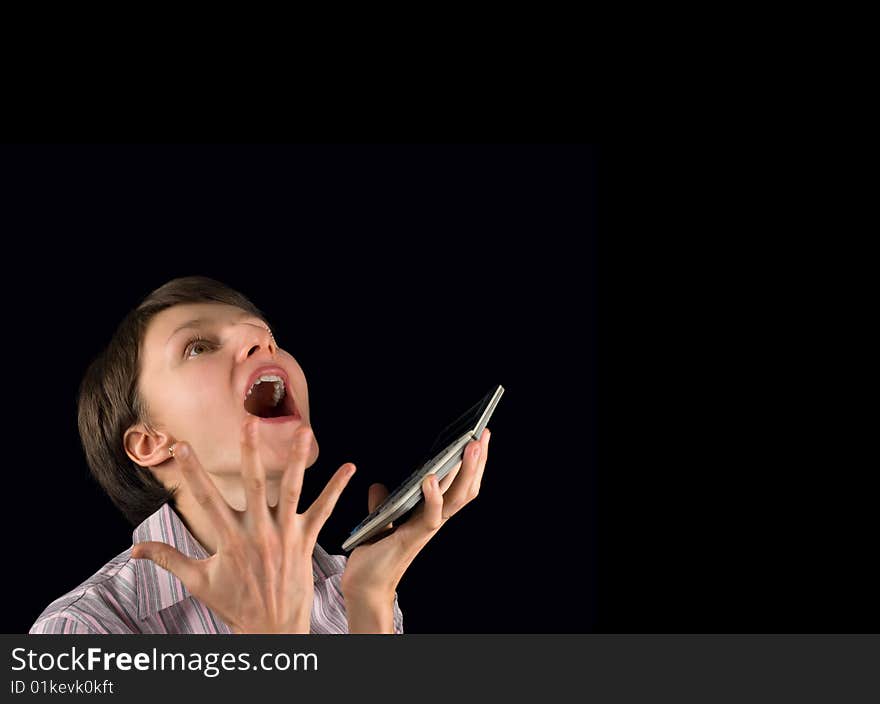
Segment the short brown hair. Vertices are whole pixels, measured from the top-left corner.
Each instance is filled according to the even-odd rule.
[[[140,523],[173,497],[174,492],[166,489],[149,470],[134,463],[126,453],[123,443],[125,431],[134,424],[141,422],[150,427],[149,413],[138,387],[141,368],[141,347],[149,321],[161,311],[178,304],[218,302],[238,307],[265,320],[263,313],[244,295],[220,282],[204,276],[190,276],[173,279],[151,292],[138,306],[127,314],[117,328],[106,348],[91,362],[80,385],[78,400],[78,424],[80,437],[91,473],[116,505],[134,526]]]

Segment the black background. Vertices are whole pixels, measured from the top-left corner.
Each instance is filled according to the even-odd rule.
[[[491,423],[493,439],[481,495],[450,522],[411,567],[398,588],[406,632],[829,633],[879,631],[875,453],[856,453],[858,441],[873,437],[872,397],[853,358],[867,343],[853,344],[848,331],[870,329],[871,314],[851,325],[843,315],[855,302],[831,297],[850,264],[830,255],[842,215],[827,203],[828,179],[808,150],[798,162],[771,145],[669,142],[649,146],[260,146],[6,147],[3,151],[2,232],[5,251],[3,368],[6,372],[5,507],[6,558],[19,579],[6,579],[3,631],[25,631],[49,601],[75,586],[128,545],[131,529],[89,478],[76,431],[74,395],[83,371],[125,313],[152,289],[176,275],[205,273],[240,289],[271,317],[280,341],[306,370],[322,457],[307,475],[306,499],[346,460],[360,467],[319,541],[332,552],[366,511],[366,486],[403,477],[438,431],[497,382],[508,389]]]
[[[2,631],[24,632],[51,600],[74,587],[130,544],[131,528],[89,476],[76,429],[76,391],[88,361],[102,349],[123,315],[153,289],[175,276],[203,273],[245,292],[267,315],[280,344],[297,358],[309,381],[313,426],[321,444],[321,458],[307,473],[304,500],[311,501],[340,463],[353,460],[359,468],[318,541],[331,552],[341,553],[340,543],[367,512],[367,487],[375,480],[394,486],[426,452],[438,431],[500,382],[507,391],[490,425],[494,435],[481,493],[424,549],[397,589],[407,632],[587,632],[596,620],[596,425],[597,149],[584,146],[138,146],[25,146],[4,148],[4,237],[10,245],[6,301],[7,399],[14,413],[7,451],[9,490],[5,515],[12,561],[25,577],[4,586],[16,608],[4,610]]]

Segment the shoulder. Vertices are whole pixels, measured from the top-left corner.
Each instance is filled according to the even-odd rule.
[[[130,548],[106,563],[94,574],[78,586],[51,602],[38,617],[28,633],[97,633],[101,634],[137,632],[138,595],[136,574]]]

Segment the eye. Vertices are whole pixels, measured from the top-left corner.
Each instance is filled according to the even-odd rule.
[[[209,348],[214,345],[207,339],[197,336],[190,339],[184,349],[184,354],[187,359],[192,358],[192,352],[201,348]]]

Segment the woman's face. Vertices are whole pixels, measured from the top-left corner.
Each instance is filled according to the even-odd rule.
[[[264,320],[234,306],[218,303],[179,304],[162,311],[151,319],[143,340],[139,387],[155,426],[169,436],[170,442],[185,441],[190,444],[205,470],[216,476],[239,475],[241,464],[240,441],[243,422],[250,414],[244,403],[258,415],[277,414],[295,408],[294,417],[278,422],[260,421],[259,426],[260,456],[268,478],[283,473],[296,428],[310,424],[307,382],[303,372],[295,359],[277,345]],[[280,367],[286,375],[285,397],[274,410],[270,410],[275,384],[265,381],[253,399],[247,396],[254,373],[266,366]],[[318,455],[318,442],[314,440],[307,465],[313,464]]]

